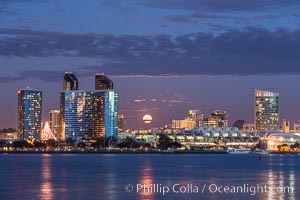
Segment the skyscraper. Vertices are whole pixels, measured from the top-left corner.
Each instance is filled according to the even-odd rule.
[[[93,136],[93,132],[95,120],[94,118],[95,114],[94,98],[92,92],[87,92],[78,90],[76,91],[66,91],[61,93],[61,103],[60,105],[61,121],[60,125],[61,129],[61,134],[68,138],[76,139],[84,137],[86,135]]]
[[[49,113],[49,127],[56,138],[59,139],[61,138],[60,129],[60,111],[58,110],[51,110]]]
[[[114,91],[110,90],[104,91],[91,91],[87,92],[78,90],[80,91],[66,91],[61,93],[61,103],[60,107],[61,117],[61,126],[62,134],[67,138],[77,139],[86,136],[99,138],[102,137],[107,137],[114,136],[116,139],[118,135],[117,120],[118,122],[118,93]]]
[[[113,85],[113,81],[108,78],[104,73],[99,73],[101,74],[96,74],[95,77],[95,90],[113,90],[114,86]]]
[[[100,132],[100,135],[105,135],[106,138],[110,137],[114,137],[116,140],[118,137],[118,101],[119,97],[117,92],[112,90],[109,90],[105,91],[96,91],[95,94],[97,98],[97,99],[101,99],[101,103],[99,107],[101,108],[101,113],[102,113],[101,117],[103,117],[104,121],[104,131],[103,128]]]
[[[204,119],[204,125],[206,128],[209,127],[217,128],[220,127],[224,129],[227,128],[228,124],[228,115],[226,111],[216,110],[215,110],[211,113],[210,117]]]
[[[283,119],[282,126],[282,131],[286,133],[290,133],[290,121],[288,121],[285,119]]]
[[[66,72],[64,73],[63,86],[63,90],[66,91],[71,91],[78,90],[79,87],[78,86],[79,82],[78,84],[78,79],[76,77],[73,73],[74,72]]]
[[[24,139],[38,139],[40,138],[40,134],[42,127],[41,125],[42,121],[42,92],[37,90],[27,88],[27,89],[18,90],[18,130],[19,138]]]
[[[277,131],[280,129],[279,116],[279,93],[272,92],[268,91],[258,90],[256,88],[255,93],[255,124],[256,130],[261,132],[270,131]]]
[[[203,115],[202,111],[198,110],[200,109],[196,109],[194,110],[189,110],[189,119],[193,119],[191,120],[195,121],[196,126],[199,127],[203,126]]]
[[[124,114],[119,114],[118,117],[118,129],[121,130],[125,130],[126,126],[126,122],[125,119]]]

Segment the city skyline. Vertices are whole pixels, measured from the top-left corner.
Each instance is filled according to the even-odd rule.
[[[219,110],[213,105],[208,106],[213,109],[211,110],[205,109],[200,109],[197,107],[186,107],[187,110],[183,109],[182,110],[183,112],[176,116],[181,116],[176,118],[173,114],[169,116],[170,121],[166,120],[166,121],[157,126],[152,126],[155,127],[163,127],[163,126],[168,124],[172,124],[172,120],[175,120],[186,116],[186,112],[189,110],[194,109],[198,109],[201,111],[206,111],[202,113],[204,113],[204,117],[209,117],[209,116],[213,110]],[[134,99],[133,102],[138,104],[142,104],[146,102],[157,103],[155,102],[160,101],[163,103],[179,103],[176,101],[182,101],[180,100],[176,100],[154,99],[146,99],[139,96],[139,99]],[[228,125],[229,127],[233,125],[235,121],[240,120],[246,120],[247,123],[255,123],[255,118],[254,114],[252,117],[253,119],[249,118],[251,120],[247,120],[247,117],[238,118],[236,119],[231,117],[231,113],[227,108],[226,112],[227,111],[229,115],[229,120],[230,118]],[[46,111],[43,108],[43,118],[42,122],[49,122],[49,112],[54,109],[59,109],[59,104],[58,106]],[[134,119],[135,120],[139,120],[142,122],[136,122],[141,124],[142,125],[138,127],[136,126],[132,126],[129,118],[129,127],[125,114],[125,118],[127,126],[126,128],[144,128],[144,123],[142,119],[138,118]],[[155,116],[156,111],[150,109],[141,110],[137,110],[144,114],[150,114]],[[186,97],[179,96],[182,94],[175,94],[174,97],[176,98],[183,99]],[[43,100],[43,107],[48,107],[48,103],[52,104],[50,103],[52,102],[45,102],[45,100]],[[280,124],[283,119],[287,119],[289,120],[289,118],[283,117],[280,116]],[[249,105],[249,103],[254,105],[255,104],[251,101],[253,100],[253,95],[252,98],[248,103]],[[87,89],[83,89],[85,90],[83,91],[91,91],[91,88]],[[295,121],[290,120],[290,121],[294,122],[298,122],[298,118],[296,118]],[[254,94],[257,89],[256,87],[252,92]],[[248,117],[250,113],[244,113],[244,116],[248,115]],[[77,79],[77,84],[80,83],[80,79]],[[271,91],[277,91],[276,89],[272,88],[271,89]],[[76,74],[72,72],[68,72],[66,73],[71,73],[76,76]],[[119,114],[123,114],[127,112],[119,112]],[[111,76],[105,75],[106,78]],[[92,77],[96,79],[96,75]],[[141,113],[140,117],[144,116]],[[266,88],[265,90],[270,89],[271,88]],[[25,87],[29,89],[29,86]],[[253,109],[250,111],[253,113]],[[155,118],[154,120],[154,124],[155,124]],[[9,128],[7,127],[2,127],[5,128]],[[63,79],[63,83],[65,82]],[[194,101],[198,101],[196,100],[194,99]],[[156,122],[156,124],[160,124],[158,123]],[[136,108],[139,109],[139,107]],[[166,114],[169,115],[169,113]],[[11,127],[14,128],[16,127]]]
[[[173,115],[169,115],[169,113],[166,114],[170,116],[169,117],[170,121],[166,121],[157,126],[152,126],[155,127],[163,127],[163,126],[168,124],[172,124],[172,120],[175,120],[186,116],[186,112],[189,110],[194,109],[199,109],[198,107],[187,107],[186,110],[182,109],[183,112],[176,116],[180,116],[181,117],[176,117]],[[134,99],[133,102],[138,104],[142,104],[146,102],[157,103],[155,102],[160,101],[163,103],[178,103],[177,100],[154,99],[148,99],[142,98],[140,95],[139,99]],[[229,116],[229,121],[228,125],[229,127],[233,125],[235,121],[240,120],[246,120],[247,123],[255,123],[255,119],[254,115],[252,116],[254,119],[247,120],[247,117],[243,118],[235,119],[231,117],[231,120],[230,118],[230,114],[232,113],[228,112]],[[132,126],[132,122],[131,124],[129,118],[129,126],[125,115],[126,124],[127,124],[126,128],[145,128],[145,126],[143,120],[139,118],[135,118],[134,121],[138,120],[142,121],[135,124],[141,123],[142,125],[138,127],[136,126]],[[48,111],[43,109],[43,118],[42,122],[49,122],[49,113],[51,109]],[[212,111],[218,109],[213,109],[214,105],[209,105],[212,109],[212,110],[204,109],[200,109],[200,112],[204,110],[204,117],[209,117],[209,115]],[[141,113],[146,114],[150,114],[155,116],[156,111],[150,109],[141,110]],[[279,120],[280,125],[283,119],[287,119],[290,121],[294,122],[298,122],[298,121],[297,117],[295,121],[289,120],[289,118],[284,117],[280,117],[280,122]],[[48,107],[47,104],[52,102],[47,102],[43,101],[43,107]],[[176,94],[173,96],[181,98],[186,98],[179,96],[182,94]],[[254,95],[257,89],[258,88],[256,88],[252,91]],[[249,105],[249,103],[254,105],[254,103],[252,102],[253,98],[248,103]],[[76,78],[76,74],[72,72],[68,72],[66,73],[72,73]],[[87,89],[83,91],[91,91],[91,88]],[[77,79],[77,84],[80,83],[80,79]],[[106,78],[111,76],[105,75],[102,73]],[[52,108],[53,109],[59,109],[59,104],[58,107]],[[119,114],[123,114],[127,112],[119,112]],[[245,115],[249,115],[249,113],[243,113],[245,117]],[[154,124],[158,124],[160,123],[155,122],[155,118],[154,120]],[[271,88],[271,91],[272,91],[276,90],[273,88]],[[96,79],[96,75],[92,77]],[[65,82],[65,78],[64,77],[63,83]],[[142,117],[143,115],[142,114],[138,117]],[[29,86],[25,87],[29,89]],[[253,110],[250,111],[253,113]],[[153,122],[150,124],[153,125]],[[9,128],[7,127],[2,127],[5,128]],[[136,108],[139,109],[139,107]],[[193,100],[196,101],[198,100]],[[16,127],[11,127],[14,128]]]
[[[47,0],[0,0],[0,90],[1,94],[0,113],[0,199],[201,199],[299,199],[300,193],[299,177],[300,133],[300,0]]]
[[[61,76],[66,71],[73,71],[80,82],[79,88],[85,90],[94,87],[94,74],[104,72],[114,83],[114,89],[120,93],[120,113],[124,114],[128,127],[143,128],[142,115],[149,114],[153,116],[152,126],[157,127],[172,123],[172,119],[182,119],[189,109],[200,109],[206,117],[215,109],[226,110],[229,114],[229,127],[239,118],[253,123],[253,92],[255,88],[265,90],[275,88],[280,94],[280,118],[294,122],[300,119],[300,96],[296,91],[299,84],[300,38],[298,22],[300,18],[298,13],[300,2],[293,0],[282,2],[267,0],[246,2],[228,1],[225,5],[216,1],[196,0],[167,0],[152,2],[140,0],[114,2],[105,0],[99,1],[92,0],[88,2],[79,0],[74,3],[67,1],[46,1],[13,0],[0,2],[0,63],[1,68],[0,83],[0,90],[4,93],[0,107],[3,114],[0,115],[0,128],[17,127],[16,89],[28,86],[44,91],[44,106],[43,113],[44,121],[50,110],[58,109],[59,103],[57,97],[61,91]]]
[[[263,109],[267,109],[266,112],[270,112],[270,108],[273,109],[272,113],[277,111],[276,120],[275,124],[271,123],[270,125],[271,127],[275,126],[275,128],[260,128],[261,125],[256,125],[258,131],[262,131],[271,130],[275,131],[280,129],[281,120],[287,120],[284,118],[280,119],[279,110],[279,93],[271,91],[264,90],[254,89],[254,97],[255,95],[254,102],[254,121],[244,121],[250,123],[257,124],[258,116],[258,112],[263,115],[265,119],[260,123],[264,123],[264,120],[271,120],[271,114],[264,114],[259,107],[266,107]],[[95,83],[99,82],[99,75],[101,75],[101,80],[104,80],[102,88],[96,86],[95,91],[91,90],[79,90],[78,86],[80,81],[76,78],[76,74],[72,72],[65,72],[63,79],[63,92],[61,92],[61,95],[69,91],[69,96],[75,94],[91,96],[92,97],[97,90],[107,90],[109,91],[113,89],[113,86],[110,87],[109,85],[113,85],[113,83],[108,76],[103,73],[97,73],[95,76]],[[203,115],[202,110],[197,109],[195,110],[189,109],[189,116],[191,112],[199,112],[202,116],[202,122],[198,125],[194,125],[192,126],[215,127],[221,127],[224,125],[209,124],[212,123],[221,123],[221,121],[217,122],[209,122],[209,118],[216,112],[222,113],[223,111],[217,110],[211,111],[210,115]],[[70,73],[76,80],[76,88],[71,89],[65,85],[71,85],[66,83],[66,73],[69,77]],[[225,121],[225,127],[231,127],[231,125],[228,125],[228,115],[227,111],[224,111],[225,116],[226,114]],[[51,115],[43,118],[42,122],[49,122],[51,126]],[[173,125],[173,121],[181,121],[173,117],[171,122],[163,125]],[[269,100],[269,99],[273,97],[277,98],[277,102],[272,103],[273,99]],[[141,100],[137,100],[137,102],[142,102],[147,100],[143,99]],[[238,119],[230,123],[232,124],[241,119]],[[25,90],[31,90],[28,86]],[[50,110],[49,114],[50,113],[57,110]],[[118,114],[124,117],[124,114],[120,113]],[[131,129],[137,127],[125,127]],[[268,125],[271,122],[266,121]],[[275,108],[271,107],[276,104]],[[19,94],[21,90],[18,90],[18,94]],[[188,117],[187,120],[192,119]],[[70,84],[73,85],[73,83]]]

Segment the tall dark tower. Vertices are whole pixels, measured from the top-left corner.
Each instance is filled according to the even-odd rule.
[[[105,73],[99,73],[101,74],[96,74],[95,77],[95,90],[113,90],[113,81],[109,79],[106,75],[103,74]]]
[[[37,90],[28,88],[25,89],[19,90],[18,91],[18,130],[19,138],[22,139],[40,139],[40,135],[42,128],[42,91]]]
[[[64,75],[63,86],[63,90],[66,91],[74,90],[78,90],[78,80],[74,74],[72,73],[74,72],[65,72]]]
[[[269,91],[259,90],[255,89],[255,100],[254,98],[255,112],[254,114],[255,118],[255,126],[257,131],[260,132],[277,131],[280,129],[279,114],[279,93]]]

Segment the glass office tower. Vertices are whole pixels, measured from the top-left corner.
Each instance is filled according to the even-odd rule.
[[[85,136],[86,135],[92,135],[93,124],[94,118],[93,119],[94,113],[94,108],[93,97],[91,92],[77,91],[66,91],[61,93],[61,103],[60,107],[61,117],[61,126],[64,130],[63,135],[67,138],[77,139]]]
[[[108,90],[110,91],[92,91],[88,92],[82,91],[66,91],[61,93],[61,102],[60,108],[61,116],[61,125],[63,133],[62,134],[67,138],[78,139],[82,138],[86,136],[91,137],[97,137],[95,138],[114,136],[116,139],[118,135],[117,123],[118,109],[118,94],[114,91]]]
[[[113,136],[116,140],[118,137],[118,93],[114,91],[110,90],[105,90],[107,91],[95,91],[95,95],[98,100],[99,98],[101,103],[100,103],[99,107],[101,107],[100,116],[99,116],[102,121],[102,124],[100,124],[100,136],[105,135],[106,138]]]
[[[273,131],[277,131],[280,129],[279,116],[279,93],[274,93],[274,92],[259,90],[255,90],[255,123],[256,131],[262,132]]]
[[[42,91],[27,88],[27,89],[18,90],[18,130],[19,138],[22,139],[38,139],[40,138],[40,134],[42,127]]]

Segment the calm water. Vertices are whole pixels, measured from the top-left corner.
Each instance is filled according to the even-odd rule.
[[[300,199],[300,155],[265,155],[260,162],[257,155],[47,155],[8,155],[0,154],[0,199],[87,199],[212,199]],[[221,186],[227,186],[231,188],[244,185],[248,192],[244,190],[245,194],[231,192],[226,194]],[[252,191],[256,185],[278,188],[278,192]],[[137,184],[144,184],[148,186],[148,191],[141,189],[137,192]],[[151,188],[154,184],[160,191],[154,192]],[[290,191],[283,192],[282,187],[291,187]],[[124,191],[126,186],[128,190],[134,189],[131,193]],[[170,191],[163,196],[162,189]],[[181,186],[183,192],[176,193]],[[193,188],[188,191],[188,184]],[[221,192],[215,191],[217,186]]]

